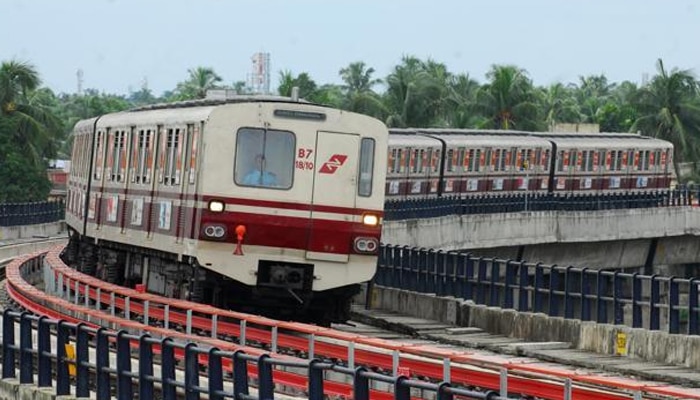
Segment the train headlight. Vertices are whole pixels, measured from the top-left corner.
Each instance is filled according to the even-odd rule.
[[[209,210],[209,211],[217,213],[223,212],[225,208],[225,204],[223,202],[214,200],[210,201],[208,206]]]
[[[362,217],[362,221],[364,225],[373,226],[377,226],[379,222],[379,218],[377,215],[371,214],[364,214]]]
[[[225,225],[211,224],[207,224],[202,227],[202,232],[205,237],[209,239],[221,240],[221,239],[225,238],[227,231]]]
[[[376,254],[378,250],[379,246],[378,239],[371,237],[358,237],[354,239],[353,247],[356,253],[367,254]]]

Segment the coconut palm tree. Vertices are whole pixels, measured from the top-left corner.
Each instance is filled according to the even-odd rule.
[[[558,123],[574,123],[581,122],[582,116],[579,106],[574,95],[574,91],[561,83],[555,83],[546,88],[541,89],[539,103],[544,115],[544,119],[547,126],[551,127]]]
[[[388,114],[386,121],[387,125],[394,127],[425,127],[434,125],[439,119],[442,104],[446,90],[445,86],[445,79],[448,75],[444,67],[431,61],[425,62],[411,56],[405,56],[386,79],[387,89],[384,95],[384,101]]]
[[[222,82],[222,78],[211,68],[207,67],[196,67],[196,68],[188,70],[189,77],[186,81],[178,83],[176,89],[178,100],[202,99],[206,97],[206,92],[211,89],[219,88],[218,83]]]
[[[639,116],[631,127],[631,131],[641,131],[642,134],[668,140],[674,144],[674,165],[677,172],[679,161],[697,161],[699,152],[697,147],[700,142],[700,101],[698,91],[699,87],[698,82],[690,72],[686,70],[673,69],[669,72],[665,68],[663,62],[660,58],[657,62],[658,74],[646,85],[639,90],[636,102]]]
[[[343,94],[343,99],[341,103],[341,107],[348,110],[381,118],[386,114],[385,108],[379,96],[373,91],[373,87],[382,82],[380,79],[376,79],[371,76],[375,71],[372,67],[367,68],[364,62],[358,62],[350,63],[347,67],[340,69],[339,74],[344,83],[341,87]]]
[[[503,129],[540,130],[544,129],[544,123],[539,116],[539,110],[533,85],[525,70],[509,65],[494,65],[487,75],[489,82],[482,87],[477,94],[477,106],[483,115],[487,117],[489,121],[488,128]]]
[[[42,165],[45,157],[53,156],[56,149],[55,141],[62,131],[60,122],[52,112],[51,107],[55,106],[55,96],[47,89],[37,90],[40,84],[40,78],[34,66],[26,62],[13,60],[4,62],[0,65],[0,118],[4,119],[4,128],[2,134],[10,134],[14,141],[30,158],[35,165]]]

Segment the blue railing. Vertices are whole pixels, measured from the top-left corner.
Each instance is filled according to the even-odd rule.
[[[381,247],[376,283],[383,286],[471,300],[478,304],[493,306],[525,312],[545,313],[550,316],[602,323],[623,324],[633,327],[696,335],[700,334],[699,278],[686,279],[599,269],[581,268],[484,257],[475,257],[465,252],[452,251],[448,252],[386,245]]]
[[[645,192],[636,192],[593,194],[552,193],[534,194],[521,193],[513,194],[489,194],[465,196],[446,196],[438,198],[424,199],[390,200],[385,203],[385,213],[384,220],[389,221],[422,218],[432,218],[453,215],[464,215],[534,211],[591,211],[616,209],[649,208],[676,206],[687,206],[693,204],[693,199],[697,197],[695,192],[686,189]]]
[[[2,378],[16,378],[16,363],[19,371],[19,383],[50,387],[54,378],[56,395],[69,395],[74,384],[74,396],[89,398],[92,391],[96,400],[112,399],[112,388],[116,388],[116,397],[120,400],[133,400],[136,390],[139,399],[154,399],[175,400],[183,397],[176,392],[183,390],[185,400],[197,400],[206,395],[211,400],[236,399],[273,399],[275,394],[274,370],[285,367],[306,369],[307,386],[300,397],[316,400],[323,400],[326,395],[324,388],[324,372],[331,371],[345,375],[351,383],[354,399],[369,399],[372,382],[382,382],[392,387],[395,399],[410,400],[411,389],[434,391],[437,399],[451,400],[455,395],[469,398],[493,400],[502,399],[496,392],[453,387],[447,382],[432,382],[410,379],[404,376],[390,376],[373,372],[365,367],[350,368],[342,365],[317,359],[297,361],[272,357],[268,354],[254,356],[241,351],[233,352],[201,347],[193,343],[181,343],[168,338],[157,339],[145,334],[138,336],[123,331],[113,332],[103,329],[95,329],[82,324],[73,324],[6,310],[3,315],[2,346]],[[251,365],[257,366],[257,396],[251,396],[249,370]],[[74,343],[75,355],[70,360],[65,347],[69,343]],[[138,369],[132,372],[132,353],[138,354]],[[56,347],[52,347],[51,334],[56,335]],[[176,370],[183,370],[182,379],[177,379]],[[111,357],[110,349],[116,349],[116,355]],[[157,363],[161,373],[153,372]],[[232,366],[232,371],[226,371],[224,365]],[[155,357],[154,347],[159,350],[159,356]],[[200,381],[206,376],[206,387]],[[139,343],[135,351],[131,343]],[[176,353],[184,354],[184,358],[176,357]],[[69,368],[75,368],[73,378]],[[206,358],[206,364],[199,363]],[[16,337],[19,330],[19,342]]]
[[[54,222],[64,219],[65,211],[65,206],[64,201],[57,201],[36,202],[28,203],[0,203],[0,226],[16,226],[38,224]]]

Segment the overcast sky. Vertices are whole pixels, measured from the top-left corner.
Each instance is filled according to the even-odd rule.
[[[656,59],[662,58],[667,68],[678,67],[700,74],[700,3],[696,0],[273,0],[61,0],[0,0],[0,62],[12,59],[26,60],[36,65],[45,85],[57,92],[76,92],[77,85],[76,70],[83,69],[84,87],[121,95],[140,88],[144,80],[157,96],[187,78],[187,69],[199,66],[212,67],[228,84],[245,79],[251,68],[251,55],[262,50],[271,54],[273,89],[277,86],[279,71],[308,72],[317,83],[339,83],[338,69],[361,60],[375,69],[377,77],[384,78],[405,54],[445,63],[452,73],[467,73],[481,83],[492,64],[514,64],[528,71],[537,86],[555,82],[577,82],[579,76],[604,73],[612,83],[628,79],[639,83],[645,74],[654,75]]]

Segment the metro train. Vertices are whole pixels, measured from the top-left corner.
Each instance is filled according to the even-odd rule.
[[[390,200],[484,193],[523,192],[574,192],[641,191],[668,188],[675,178],[673,167],[673,146],[670,142],[640,135],[623,133],[578,133],[536,132],[454,129],[390,129],[387,169],[386,198]]]
[[[668,187],[673,177],[672,167],[673,146],[668,142],[632,134],[597,134],[439,129],[390,129],[374,118],[287,98],[251,96],[155,105],[80,121],[75,125],[72,164],[68,186],[66,221],[72,235],[63,256],[67,263],[110,282],[143,287],[150,292],[273,317],[325,323],[347,321],[352,297],[375,274],[385,199],[407,199],[476,193],[646,190]]]
[[[383,213],[388,130],[382,122],[369,117],[286,98],[250,96],[215,100],[211,99],[151,106],[80,121],[75,126],[71,169],[68,186],[66,221],[70,231],[70,241],[62,256],[66,263],[104,280],[171,297],[188,299],[236,310],[323,324],[348,321],[352,297],[358,293],[361,283],[370,280],[375,274]]]

